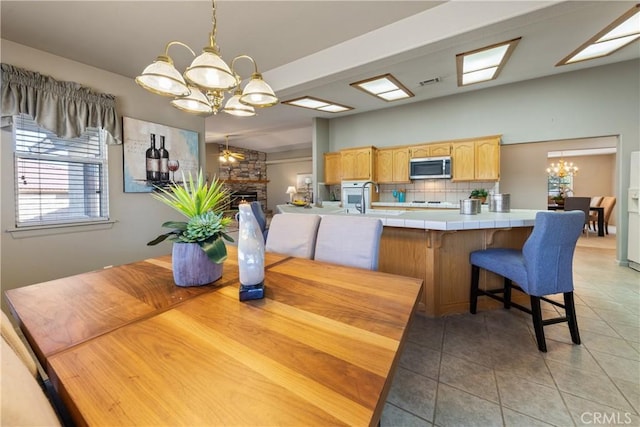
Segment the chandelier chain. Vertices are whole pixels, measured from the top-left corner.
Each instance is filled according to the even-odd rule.
[[[216,50],[216,51],[220,51],[216,41],[217,29],[216,9],[215,0],[212,0],[212,28],[211,37],[212,41],[211,43]]]

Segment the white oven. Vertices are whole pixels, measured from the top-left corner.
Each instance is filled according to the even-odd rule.
[[[363,187],[366,181],[342,181],[341,189],[342,197],[342,205],[346,212],[352,214],[359,214],[360,212],[358,209],[362,203]],[[368,187],[364,194],[365,198],[365,206],[370,206],[371,189]]]

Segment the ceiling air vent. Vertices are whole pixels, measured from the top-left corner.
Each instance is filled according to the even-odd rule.
[[[428,79],[420,82],[419,83],[420,86],[424,86],[440,82],[441,79],[439,77],[435,77],[435,78]]]

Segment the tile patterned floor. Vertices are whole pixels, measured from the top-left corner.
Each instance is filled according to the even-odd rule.
[[[574,275],[577,312],[582,345],[572,345],[566,322],[545,327],[548,353],[540,353],[537,349],[530,316],[516,310],[496,310],[434,319],[418,316],[414,319],[382,417],[381,426],[544,426],[620,425],[640,426],[640,273],[625,267],[617,266],[615,260],[615,235],[599,238],[593,235],[581,238],[574,259]],[[554,311],[554,307],[546,303],[545,310]]]

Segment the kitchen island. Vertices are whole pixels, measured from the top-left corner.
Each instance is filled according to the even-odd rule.
[[[468,312],[470,275],[469,254],[475,250],[496,247],[504,247],[520,249],[528,237],[534,225],[536,210],[513,209],[507,213],[489,213],[485,205],[479,215],[461,215],[457,209],[434,209],[428,208],[417,210],[385,209],[374,208],[366,212],[366,216],[380,218],[384,225],[379,254],[379,271],[420,278],[424,281],[423,292],[418,309],[429,316],[441,316],[449,314]],[[322,215],[348,215],[340,208],[335,206],[306,208],[289,205],[277,205],[278,213],[312,213]],[[484,289],[502,287],[502,279],[492,273],[482,270],[480,287]],[[486,309],[498,307],[496,301],[485,298],[479,300],[479,306]],[[348,239],[348,236],[340,236],[336,239]]]

